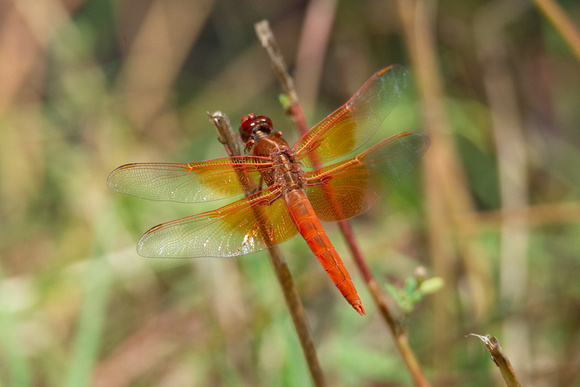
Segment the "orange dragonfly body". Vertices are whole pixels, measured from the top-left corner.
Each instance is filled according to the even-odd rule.
[[[251,193],[247,196],[221,208],[161,224],[150,229],[139,239],[137,251],[141,256],[175,258],[198,257],[232,257],[260,251],[288,240],[300,233],[344,297],[362,315],[364,310],[352,280],[319,221],[332,222],[351,218],[368,210],[389,194],[398,181],[415,167],[430,144],[427,136],[414,132],[404,132],[391,137],[355,156],[321,168],[324,163],[350,153],[364,143],[377,129],[398,101],[407,83],[408,71],[403,67],[394,65],[378,71],[343,105],[311,129],[291,148],[282,137],[281,132],[273,130],[273,124],[268,117],[251,114],[241,119],[240,136],[250,154],[192,163],[138,163],[122,165],[110,174],[107,183],[112,190],[148,199],[184,202],[202,202]],[[313,169],[307,172],[302,167]]]

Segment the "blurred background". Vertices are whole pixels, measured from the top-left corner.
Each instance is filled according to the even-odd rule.
[[[268,18],[291,71],[310,126],[345,102],[377,70],[394,62],[409,66],[413,78],[405,95],[370,144],[407,129],[426,132],[433,141],[422,165],[376,209],[351,221],[361,249],[381,288],[386,282],[400,288],[421,264],[430,276],[443,277],[446,286],[405,313],[391,296],[387,301],[406,329],[422,369],[433,385],[480,386],[503,385],[498,371],[479,340],[466,334],[496,335],[522,382],[529,386],[568,386],[580,384],[580,130],[580,53],[566,43],[578,30],[565,31],[566,21],[546,18],[536,3],[524,1],[296,1],[129,0],[123,1],[71,0],[3,0],[0,11],[0,386],[304,386],[312,383],[281,292],[266,254],[259,253],[234,259],[146,259],[136,255],[135,244],[142,233],[158,223],[220,207],[228,201],[192,205],[148,201],[108,191],[105,180],[113,169],[128,162],[192,162],[226,155],[205,112],[224,111],[237,127],[242,114],[268,114],[292,145],[299,137],[279,102],[280,88],[254,32],[254,23]],[[353,277],[368,315],[361,318],[344,301],[300,237],[281,245],[301,296],[326,380],[332,386],[409,386],[412,381],[335,225],[324,226]],[[559,1],[565,15],[580,25],[580,4],[572,0]]]

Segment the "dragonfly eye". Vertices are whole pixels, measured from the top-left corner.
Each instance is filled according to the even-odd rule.
[[[239,130],[241,139],[246,143],[252,138],[254,134],[260,132],[268,134],[272,131],[273,127],[271,119],[265,116],[257,116],[253,113],[242,118],[241,123]]]

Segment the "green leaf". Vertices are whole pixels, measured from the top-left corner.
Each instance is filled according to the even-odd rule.
[[[444,282],[443,278],[439,277],[435,277],[427,279],[421,283],[419,290],[423,295],[430,294],[434,293],[440,290],[444,286]]]

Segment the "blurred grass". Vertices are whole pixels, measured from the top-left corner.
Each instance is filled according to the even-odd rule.
[[[310,379],[269,262],[262,253],[236,259],[147,260],[136,255],[134,247],[141,233],[157,223],[218,207],[223,202],[195,205],[149,202],[108,192],[105,183],[109,171],[127,162],[185,162],[225,156],[204,112],[221,109],[235,122],[246,113],[268,114],[291,141],[298,139],[277,101],[279,91],[266,56],[254,36],[253,23],[268,17],[288,62],[294,64],[307,4],[297,3],[202,1],[47,1],[39,2],[5,1],[0,21],[0,386],[240,385],[289,386],[308,384]],[[579,384],[580,292],[579,161],[580,65],[563,40],[530,4],[501,13],[484,1],[440,2],[433,16],[436,55],[446,96],[441,97],[458,166],[467,178],[461,183],[475,205],[472,213],[459,214],[441,230],[447,243],[460,245],[475,241],[477,261],[469,260],[462,248],[453,248],[445,267],[434,267],[427,223],[428,208],[420,172],[407,179],[379,208],[352,221],[358,240],[377,278],[400,286],[419,263],[449,278],[442,301],[425,300],[405,321],[412,344],[433,385],[500,385],[497,372],[478,342],[464,337],[469,332],[496,335],[519,376],[530,386]],[[410,380],[334,226],[326,228],[357,284],[368,315],[362,319],[347,307],[299,237],[282,246],[308,313],[321,362],[331,386],[409,385]],[[390,63],[411,64],[396,9],[387,1],[338,2],[320,78],[303,80],[319,85],[308,121],[313,124],[346,100],[374,71]],[[506,150],[522,149],[525,157],[518,174],[501,181],[499,168],[506,165],[497,148],[497,127],[487,85],[491,64],[498,65],[502,75],[513,85],[514,113],[523,135]],[[512,279],[504,250],[522,242],[506,237],[506,228],[520,210],[507,208],[502,188],[524,177],[524,217],[518,227],[527,233],[520,270],[521,298],[506,299],[505,283]],[[424,130],[421,81],[416,80],[372,142],[405,130]],[[481,316],[473,307],[478,300],[467,283],[470,269],[483,277],[490,275]],[[580,7],[574,1],[563,1],[564,11],[579,25]],[[501,54],[485,51],[477,34],[488,36],[492,47],[505,47]],[[491,31],[499,16],[513,18],[503,29]],[[448,326],[435,328],[435,320],[444,312]],[[445,368],[437,361],[445,347]]]

